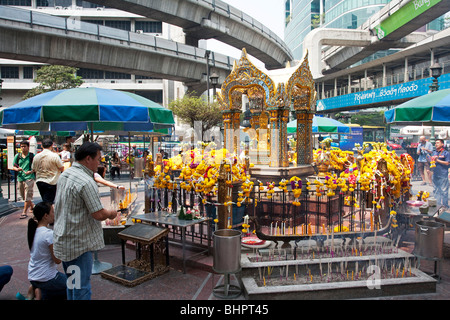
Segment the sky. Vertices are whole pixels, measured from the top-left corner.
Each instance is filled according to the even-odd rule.
[[[270,29],[282,39],[284,39],[284,0],[221,0],[242,11],[255,19]],[[215,40],[207,40],[207,49],[239,59],[241,51]]]

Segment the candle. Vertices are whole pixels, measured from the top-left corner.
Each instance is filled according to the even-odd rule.
[[[371,210],[370,215],[370,222],[371,232],[375,231],[374,230],[373,219],[373,214]]]

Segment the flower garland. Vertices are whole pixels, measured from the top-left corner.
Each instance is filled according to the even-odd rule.
[[[175,170],[180,170],[180,188],[189,192],[193,191],[200,197],[203,204],[208,204],[230,206],[234,204],[241,206],[244,201],[249,202],[249,198],[253,185],[245,163],[240,163],[235,155],[231,154],[225,149],[205,151],[203,148],[211,144],[201,144],[202,150],[194,149],[187,152],[183,156],[179,155],[175,157],[163,161],[163,165],[156,166],[155,171],[155,180],[154,185],[156,188],[173,190],[178,186],[169,174]],[[229,192],[224,203],[211,202],[207,200],[209,196],[217,195],[218,180],[220,167],[224,163],[227,178],[226,183],[230,188]],[[231,201],[231,192],[234,183],[242,182],[242,191],[239,195],[239,200],[235,203]],[[250,168],[254,165],[250,163]]]
[[[357,185],[359,184],[360,190],[373,193],[372,211],[383,208],[385,204],[385,199],[389,199],[388,206],[393,207],[395,202],[401,202],[401,195],[409,192],[411,187],[410,180],[414,165],[414,161],[409,154],[403,154],[399,156],[393,151],[388,151],[385,143],[372,143],[373,148],[371,151],[363,154],[369,144],[365,143],[362,147],[359,144],[355,144],[355,149],[358,154],[355,159],[352,151],[343,151],[337,148],[318,149],[314,151],[314,163],[322,163],[324,154],[328,154],[328,168],[337,172],[336,174],[328,172],[323,178],[307,179],[307,189],[318,197],[323,196],[331,197],[335,195],[335,191],[339,186],[340,194],[344,195],[344,205],[359,207],[358,203],[353,195]],[[315,185],[315,191],[311,190]]]

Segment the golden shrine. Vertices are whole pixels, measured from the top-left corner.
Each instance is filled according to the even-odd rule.
[[[252,169],[252,175],[263,175],[266,181],[276,181],[293,175],[306,176],[314,172],[311,165],[313,161],[312,144],[312,120],[315,112],[316,92],[313,79],[309,67],[307,53],[301,63],[293,67],[289,65],[284,68],[275,70],[261,70],[250,61],[244,47],[240,60],[234,64],[232,71],[223,83],[217,97],[218,102],[222,109],[224,124],[224,148],[238,155],[241,147],[240,134],[240,119],[243,108],[243,101],[248,101],[248,108],[251,113],[250,128],[243,129],[251,139],[250,143],[245,147],[246,154],[255,165]],[[296,167],[290,167],[288,158],[287,125],[291,108],[295,111],[297,122]]]

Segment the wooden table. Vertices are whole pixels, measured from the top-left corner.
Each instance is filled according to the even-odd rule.
[[[200,219],[187,220],[179,219],[176,215],[163,211],[157,211],[157,212],[141,214],[133,216],[134,221],[139,221],[146,223],[150,223],[158,225],[178,227],[181,228],[182,255],[183,259],[183,273],[186,273],[186,228],[198,224],[202,224],[210,221],[212,218],[204,217]],[[206,252],[208,255],[211,248],[211,231],[209,226],[207,226],[207,249],[194,255]],[[195,255],[189,256],[191,257]]]
[[[128,286],[134,286],[169,271],[169,258],[168,237],[169,229],[147,224],[134,224],[117,234],[121,240],[122,250],[122,265],[100,272],[103,277]],[[126,241],[131,241],[135,243],[136,247],[136,259],[127,263],[125,261],[125,245]]]

